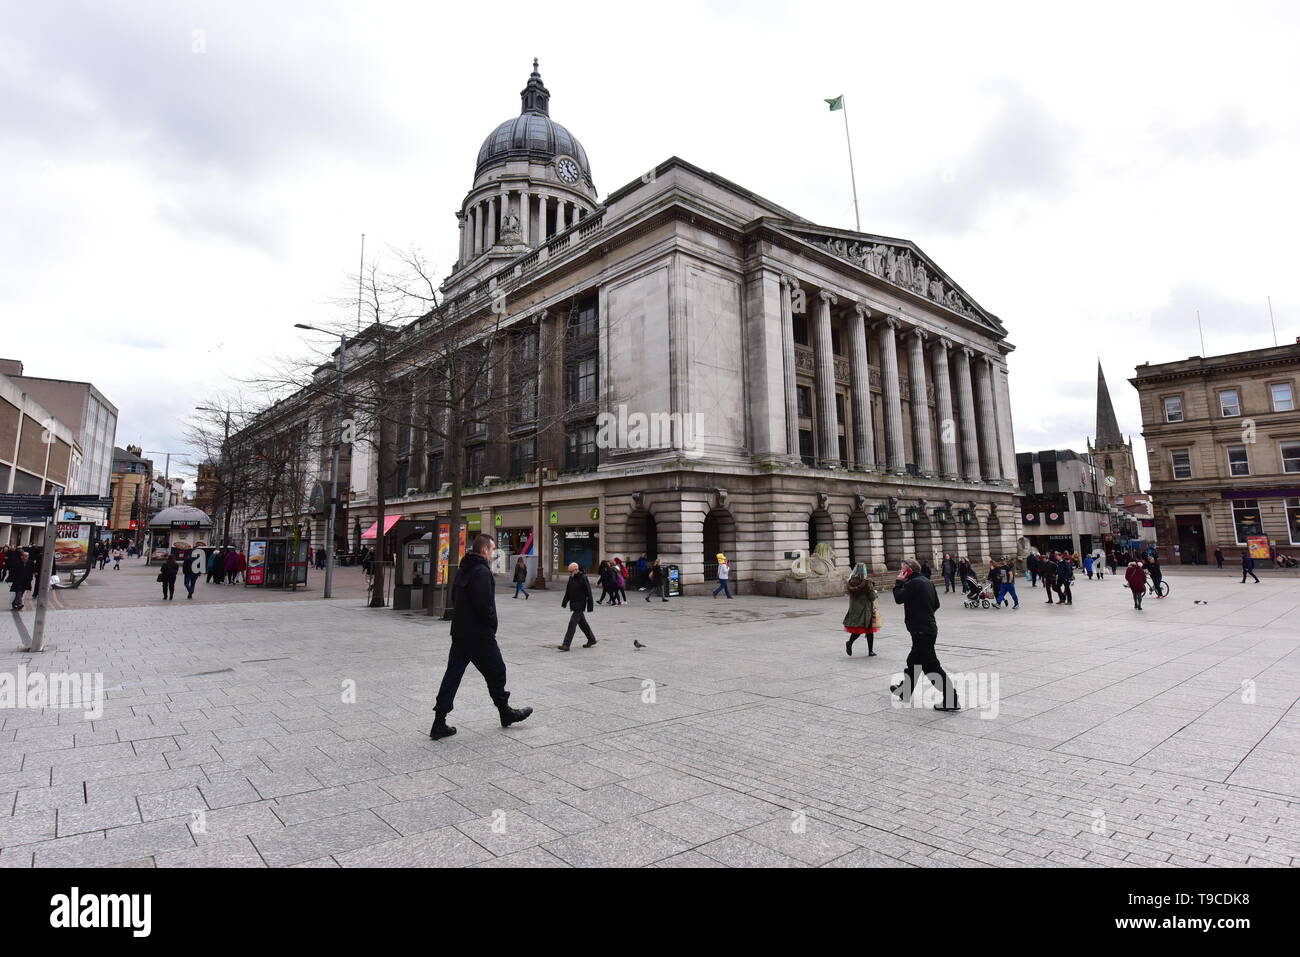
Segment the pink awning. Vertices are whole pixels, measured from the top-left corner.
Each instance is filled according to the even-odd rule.
[[[404,515],[385,515],[384,524],[384,534],[387,535],[391,530],[394,524],[403,519]],[[375,522],[362,534],[361,539],[375,539],[378,522]]]

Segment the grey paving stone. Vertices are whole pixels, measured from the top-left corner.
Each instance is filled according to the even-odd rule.
[[[798,859],[784,855],[768,847],[733,834],[719,839],[697,848],[698,852],[728,867],[742,868],[769,867],[784,868],[803,867],[807,865]]]
[[[285,866],[325,855],[336,856],[340,853],[381,843],[394,837],[396,832],[369,810],[340,815],[276,830],[257,831],[250,836],[258,851],[270,867]]]
[[[621,821],[564,838],[545,845],[545,849],[575,867],[644,867],[688,849],[687,844],[652,826],[640,821]]]
[[[157,867],[241,868],[249,867],[258,868],[267,867],[248,837],[242,837],[212,843],[184,850],[162,852],[153,857]]]
[[[459,867],[468,866],[493,858],[490,853],[454,827],[444,827],[418,834],[389,840],[334,855],[340,866],[376,868],[409,867]]]
[[[621,786],[611,784],[560,799],[565,803],[607,823],[629,819],[660,806],[663,802],[656,801]]]
[[[471,810],[443,795],[439,794],[408,801],[374,807],[374,813],[400,834],[409,835],[474,819],[479,816],[477,812]]]
[[[504,856],[562,838],[563,834],[532,818],[521,810],[503,810],[491,816],[464,822],[455,825],[460,831],[496,856]]]

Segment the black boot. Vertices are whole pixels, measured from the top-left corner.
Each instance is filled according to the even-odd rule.
[[[519,709],[507,707],[500,709],[500,719],[502,727],[508,727],[513,724],[523,721],[531,715],[534,710],[530,707]]]
[[[428,735],[435,740],[455,735],[458,730],[453,726],[446,725],[446,714],[436,713],[434,722]]]

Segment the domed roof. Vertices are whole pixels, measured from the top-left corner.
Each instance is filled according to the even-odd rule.
[[[205,512],[195,507],[187,505],[175,505],[163,509],[156,513],[149,522],[149,527],[156,527],[161,526],[168,527],[174,522],[184,522],[206,527],[212,526],[212,521]]]
[[[586,180],[590,183],[591,173],[588,158],[582,145],[566,128],[549,117],[549,93],[542,83],[535,58],[533,71],[521,95],[522,105],[521,114],[502,123],[487,136],[479,150],[475,176],[490,167],[514,158],[525,158],[544,162],[548,162],[558,156],[570,156],[578,163]]]

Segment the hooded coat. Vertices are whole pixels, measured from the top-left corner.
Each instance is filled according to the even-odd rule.
[[[870,629],[878,595],[873,583],[867,578],[864,566],[859,565],[847,582],[845,590],[849,597],[849,606],[843,621],[844,628],[855,628]]]

